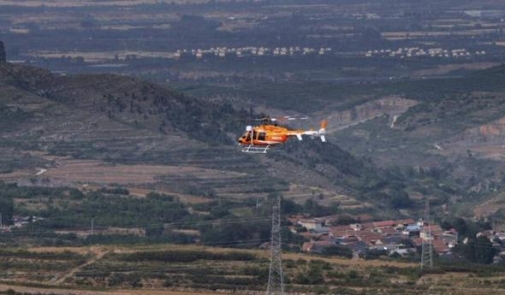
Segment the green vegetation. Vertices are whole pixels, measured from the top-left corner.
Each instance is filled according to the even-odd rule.
[[[68,251],[64,251],[60,253],[44,252],[32,252],[25,250],[4,250],[6,249],[0,251],[0,258],[25,259],[52,260],[60,261],[72,261],[70,260],[82,261],[86,259],[86,256],[82,255],[72,252]]]
[[[7,195],[0,194],[0,210],[1,218],[0,222],[4,225],[8,225],[12,224],[13,217],[14,213],[14,203],[12,197],[6,196]]]
[[[0,103],[0,127],[6,131],[11,131],[15,128],[16,124],[20,124],[32,117],[31,114],[19,108],[12,109],[7,106]]]
[[[142,199],[123,195],[125,190],[110,190],[107,195],[101,192],[91,192],[85,195],[77,189],[67,188],[21,187],[15,185],[1,184],[0,189],[1,200],[7,205],[1,207],[5,220],[11,221],[13,213],[12,198],[29,200],[30,204],[37,203],[41,206],[41,210],[34,210],[22,205],[16,208],[17,214],[46,218],[38,223],[43,228],[51,229],[66,228],[76,228],[87,227],[92,219],[96,219],[96,223],[103,226],[144,227],[152,224],[173,222],[183,218],[189,214],[184,206],[171,196],[155,194],[153,193]]]
[[[468,243],[456,246],[455,253],[463,256],[467,261],[475,263],[485,264],[489,264],[493,262],[493,259],[498,250],[493,247],[493,243],[485,236],[479,236],[479,237],[471,239]]]
[[[89,225],[89,221],[96,216],[96,223],[111,226],[124,226],[128,227],[135,226],[143,227],[152,224],[173,222],[179,220],[188,214],[185,208],[171,196],[157,195],[152,195],[148,196],[144,199],[140,199],[132,197],[108,196],[98,193],[89,193],[82,201],[78,202],[79,205],[64,201],[55,205],[49,204],[46,212],[41,212],[43,217],[52,217],[41,224],[50,228],[68,228],[69,224],[75,227],[80,227]]]
[[[41,282],[45,280],[50,276],[58,273],[70,271],[73,268],[86,262],[86,260],[90,258],[88,255],[83,255],[68,251],[58,252],[38,252],[22,250],[8,249],[4,249],[0,251],[0,266],[2,269],[0,276],[3,279],[11,279],[13,274],[20,271],[26,274],[26,279],[27,279],[33,282]]]
[[[28,239],[31,243],[41,245],[75,245],[155,243],[193,243],[198,238],[204,245],[253,248],[270,239],[270,207],[268,202],[254,210],[251,217],[242,219],[229,212],[235,208],[246,206],[254,207],[255,203],[223,200],[222,204],[216,201],[188,206],[183,204],[175,197],[161,194],[149,193],[144,199],[128,195],[128,190],[112,188],[83,193],[76,189],[66,188],[24,187],[0,182],[0,210],[5,224],[12,224],[14,214],[23,216],[28,223],[21,228],[13,228],[11,233],[0,235],[0,239],[11,244],[22,238]],[[96,234],[78,238],[75,234],[62,234],[57,231],[84,231],[90,234],[92,223]],[[286,233],[286,240],[299,248],[303,240],[290,233]],[[202,235],[186,234],[176,230],[197,230]],[[210,214],[190,214],[191,209]],[[113,228],[122,229],[126,233],[118,234]],[[293,203],[287,202],[292,208],[296,207]],[[17,201],[17,206],[13,201],[14,197]]]
[[[256,259],[255,256],[249,253],[232,252],[226,253],[215,253],[203,251],[158,251],[156,252],[145,252],[130,254],[115,254],[109,258],[112,259],[129,262],[158,261],[168,263],[189,263],[201,260],[208,260],[227,261],[231,260],[236,261],[251,261]]]

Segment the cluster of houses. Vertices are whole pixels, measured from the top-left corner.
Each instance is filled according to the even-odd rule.
[[[207,49],[180,49],[168,54],[176,59],[183,57],[193,57],[197,59],[213,56],[223,58],[230,56],[242,57],[249,56],[292,56],[315,55],[326,55],[332,53],[332,48],[328,47],[327,48],[293,47],[274,47],[276,48],[250,46],[250,47],[231,48],[225,47],[214,47]],[[417,57],[440,58],[456,58],[487,55],[485,51],[479,51],[471,52],[464,48],[458,49],[429,48],[411,47],[404,47],[406,48],[388,49],[382,49],[370,50],[362,52],[356,52],[356,56],[362,56],[366,58],[378,57],[383,58],[408,58]],[[334,55],[338,55],[338,52],[333,52]]]
[[[435,252],[439,254],[449,253],[451,249],[455,246],[458,240],[457,232],[453,229],[446,232],[438,226],[433,224],[429,225],[421,220],[417,221],[412,219],[377,221],[369,221],[344,225],[333,226],[337,216],[330,216],[322,218],[312,218],[306,219],[301,216],[294,216],[289,218],[293,225],[290,227],[291,231],[300,235],[307,237],[310,241],[303,244],[302,250],[311,253],[323,253],[325,249],[337,245],[346,247],[353,251],[353,257],[359,257],[367,250],[384,250],[390,255],[397,254],[401,256],[406,256],[411,252],[415,252],[417,247],[430,241]]]
[[[278,47],[274,48],[264,47],[257,47],[252,46],[248,47],[235,48],[221,47],[213,47],[209,49],[189,49],[177,50],[173,55],[174,58],[180,58],[184,56],[193,56],[199,59],[208,56],[213,56],[224,57],[233,55],[238,57],[249,56],[292,56],[313,54],[324,55],[332,51],[332,48],[321,48],[297,47],[299,46],[291,47]]]
[[[346,225],[333,225],[341,216],[330,216],[319,218],[306,218],[301,215],[289,217],[291,223],[290,230],[309,239],[309,242],[303,243],[302,250],[309,253],[325,253],[325,249],[336,246],[346,247],[351,250],[354,258],[360,258],[368,250],[379,250],[391,255],[407,256],[411,253],[415,253],[423,244],[431,243],[433,251],[440,255],[451,255],[452,249],[458,242],[458,233],[455,229],[443,230],[439,225],[426,223],[421,220],[416,221],[412,219],[372,221],[370,216],[364,215],[359,218],[360,222]],[[505,232],[498,232],[494,230],[485,230],[478,233],[476,237],[485,236],[497,251],[493,262],[498,263],[505,260]],[[468,237],[461,241],[465,245],[468,241]]]
[[[408,48],[399,48],[395,50],[390,49],[370,50],[363,52],[364,56],[368,58],[374,57],[401,58],[421,57],[442,58],[454,58],[474,56],[479,56],[486,55],[486,51],[475,51],[473,54],[466,49],[454,49],[450,50],[441,48],[427,48],[425,49],[417,47],[410,47]]]
[[[25,216],[15,215],[14,214],[12,222],[13,221],[12,225],[8,225],[2,224],[1,220],[0,223],[0,233],[4,233],[9,232],[13,229],[17,228],[21,228],[33,222],[44,220],[45,218],[40,217],[36,216]]]

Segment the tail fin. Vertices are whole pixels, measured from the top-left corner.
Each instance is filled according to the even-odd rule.
[[[328,120],[325,120],[321,121],[321,129],[326,129],[328,122]]]

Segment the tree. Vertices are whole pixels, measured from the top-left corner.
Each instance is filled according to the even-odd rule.
[[[393,208],[397,209],[402,208],[408,208],[412,206],[412,202],[409,196],[406,192],[394,190],[390,192],[390,202]]]
[[[238,247],[241,247],[254,245],[255,247],[261,241],[268,240],[270,224],[266,222],[265,223],[251,224],[244,222],[230,222],[223,218],[223,224],[216,224],[211,227],[204,226],[200,227],[201,237],[201,241],[204,245]]]
[[[492,263],[494,257],[497,251],[493,246],[491,241],[487,237],[483,236],[479,236],[479,237],[475,239],[471,239],[467,244],[458,245],[455,249],[455,253],[459,253],[462,257],[471,262],[484,264],[488,264]]]
[[[485,264],[489,264],[493,262],[493,259],[497,251],[493,246],[492,242],[486,237],[484,236],[479,236],[475,241],[473,245],[474,251],[474,258],[473,262]]]
[[[0,62],[6,62],[6,53],[4,45],[2,41],[0,41]]]
[[[352,258],[353,256],[352,250],[349,248],[343,246],[335,245],[334,246],[326,247],[322,252],[323,254],[330,255],[342,256],[348,258]]]
[[[302,212],[303,210],[302,206],[296,203],[292,200],[286,199],[283,197],[282,196],[281,205],[282,213],[285,214],[293,214]]]
[[[334,214],[339,211],[338,210],[338,205],[336,204],[335,203],[333,207],[326,207],[319,204],[315,201],[312,199],[307,199],[304,205],[304,212],[306,212],[315,217],[323,216],[327,215]]]
[[[157,238],[163,235],[164,227],[163,225],[157,225],[155,226],[150,226],[146,227],[146,236],[150,238]]]
[[[381,257],[382,256],[388,256],[388,252],[386,250],[372,249],[368,249],[363,253],[362,258],[363,258],[367,260],[372,259],[377,259]]]
[[[12,222],[14,211],[14,206],[12,198],[2,195],[0,195],[0,211],[2,219],[2,224],[8,224],[6,225],[12,224]]]
[[[465,220],[461,218],[457,218],[457,219],[453,221],[453,227],[457,230],[458,234],[462,237],[468,236],[468,228],[467,224]]]

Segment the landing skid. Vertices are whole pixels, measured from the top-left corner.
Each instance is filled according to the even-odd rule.
[[[243,147],[241,151],[247,153],[267,153],[267,151],[270,147],[270,145],[264,146],[249,145],[244,147]]]

